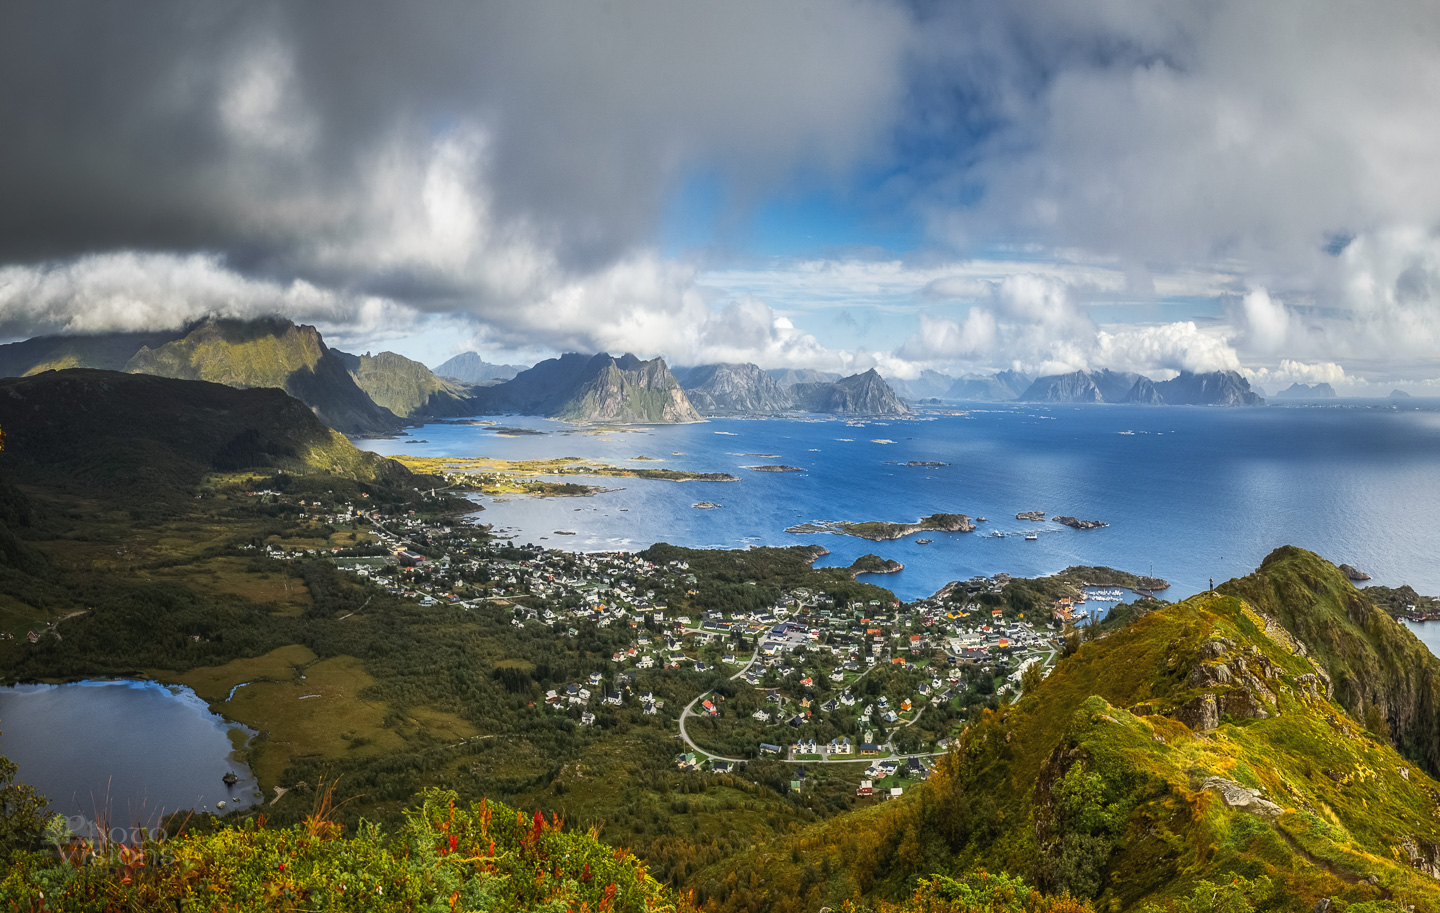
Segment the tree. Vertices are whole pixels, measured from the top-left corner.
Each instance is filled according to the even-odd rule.
[[[1043,682],[1045,667],[1043,661],[1037,660],[1029,664],[1022,673],[1020,682],[1022,694],[1029,694]]]
[[[19,768],[5,756],[0,756],[0,856],[8,856],[12,851],[33,849],[42,836],[45,820],[46,799],[26,784],[13,782]]]

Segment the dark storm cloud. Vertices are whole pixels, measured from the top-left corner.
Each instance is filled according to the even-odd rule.
[[[0,120],[7,137],[0,150],[0,258],[11,261],[124,247],[234,251],[237,263],[318,269],[294,245],[348,244],[354,236],[387,229],[385,203],[374,198],[378,170],[398,167],[454,132],[484,131],[483,173],[469,177],[484,184],[490,222],[530,229],[564,263],[587,269],[610,260],[653,231],[662,199],[689,168],[721,169],[741,188],[771,186],[799,168],[840,173],[884,136],[878,109],[898,94],[905,17],[874,5],[741,4],[207,3],[83,4],[7,4],[0,12]]]

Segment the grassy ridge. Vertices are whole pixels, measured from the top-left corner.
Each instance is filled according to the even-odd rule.
[[[936,870],[1022,872],[1045,890],[1095,899],[1097,907],[1121,910],[1186,899],[1203,882],[1222,884],[1239,877],[1260,883],[1255,908],[1307,910],[1319,900],[1408,904],[1419,910],[1440,910],[1436,880],[1411,863],[1432,864],[1440,857],[1440,786],[1324,695],[1323,682],[1311,660],[1295,651],[1294,638],[1239,597],[1203,595],[1154,611],[1081,647],[1017,704],[989,714],[970,729],[916,795],[812,827],[798,836],[696,876],[700,896],[723,910],[745,910],[759,901],[778,911],[811,909],[848,895],[903,896],[910,878]],[[1275,806],[1268,811],[1228,806],[1212,776],[1254,790]],[[767,873],[752,886],[728,882],[728,871],[754,867]],[[1219,711],[1208,723],[1198,711],[1212,699]],[[1284,554],[1256,577],[1284,566]]]
[[[1335,700],[1372,731],[1393,740],[1403,754],[1421,764],[1433,775],[1440,775],[1440,662],[1411,632],[1378,607],[1334,567],[1313,553],[1288,546],[1272,553],[1254,574],[1224,583],[1218,590],[1241,597],[1280,622],[1310,649],[1331,676]]]

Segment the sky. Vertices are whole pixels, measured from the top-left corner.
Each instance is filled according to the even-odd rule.
[[[629,2],[166,2],[127,4],[20,0],[0,12],[0,338],[176,327],[204,316],[281,315],[316,326],[337,349],[398,352],[432,365],[467,350],[496,363],[527,363],[565,351],[626,351],[683,366],[720,361],[850,372],[875,367],[888,376],[1113,369],[1166,377],[1183,370],[1237,370],[1272,392],[1293,382],[1329,382],[1343,393],[1440,392],[1440,14],[1433,0],[1375,3],[1133,0]]]

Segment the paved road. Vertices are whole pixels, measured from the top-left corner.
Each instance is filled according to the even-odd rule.
[[[751,759],[728,757],[716,754],[700,747],[690,738],[686,729],[686,719],[692,715],[693,709],[709,692],[705,692],[697,696],[683,709],[679,719],[679,731],[682,740],[691,750],[715,760],[743,763]],[[784,763],[797,764],[844,764],[865,763],[866,759],[855,757],[849,757],[842,759],[823,758],[818,760],[777,759]],[[946,755],[948,750],[926,753],[908,753],[902,758],[892,758],[888,760],[902,760],[909,757],[936,757]],[[759,646],[749,662],[730,678],[734,680],[740,678],[759,657]],[[920,717],[918,712],[915,719],[904,725],[912,724]]]

